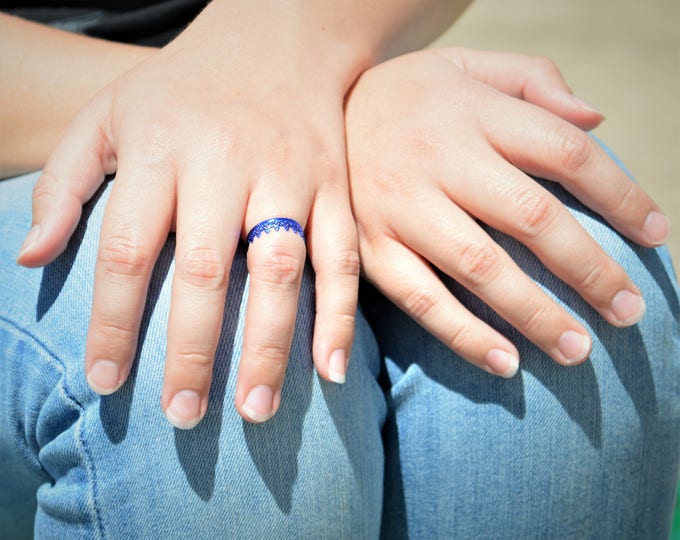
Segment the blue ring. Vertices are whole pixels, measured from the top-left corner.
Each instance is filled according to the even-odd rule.
[[[299,235],[304,241],[305,237],[302,226],[295,220],[288,218],[278,218],[273,218],[262,221],[253,227],[248,234],[247,239],[249,244],[253,243],[254,239],[260,237],[263,233],[268,234],[274,230],[278,231],[282,228],[288,231],[290,230]]]

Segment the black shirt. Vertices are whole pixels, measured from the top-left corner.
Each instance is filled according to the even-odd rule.
[[[187,26],[205,6],[209,0],[65,0],[49,2],[45,0],[0,0],[0,9],[8,13],[70,31],[110,40],[143,45],[162,46],[171,40]]]

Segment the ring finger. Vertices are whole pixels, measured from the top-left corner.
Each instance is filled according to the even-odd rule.
[[[253,422],[264,422],[275,414],[280,404],[281,392],[295,325],[300,285],[306,258],[304,231],[310,201],[293,200],[280,189],[272,188],[268,189],[263,186],[250,197],[244,228],[251,232],[247,258],[250,281],[245,321],[244,337],[235,398],[237,408],[243,417]]]

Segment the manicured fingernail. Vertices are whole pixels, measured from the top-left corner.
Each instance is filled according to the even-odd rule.
[[[98,360],[92,367],[87,374],[87,381],[91,388],[97,393],[101,395],[108,395],[116,391],[121,386],[120,375],[120,371],[118,365],[114,362],[107,360]]]
[[[338,349],[333,352],[329,358],[328,371],[328,378],[332,381],[341,384],[345,383],[347,366],[346,355],[343,349]]]
[[[18,260],[33,249],[37,244],[40,234],[40,225],[36,224],[31,228],[26,237],[18,254],[17,259]]]
[[[558,341],[557,346],[564,358],[565,362],[570,363],[576,363],[584,360],[587,356],[590,349],[591,343],[589,336],[572,330],[568,330],[561,335]]]
[[[656,211],[651,211],[647,216],[643,225],[643,232],[650,242],[656,245],[661,245],[666,242],[670,232],[670,224],[668,219],[662,214]]]
[[[646,309],[645,303],[642,297],[627,290],[621,290],[613,298],[611,304],[611,309],[614,315],[622,326],[630,326],[639,322],[642,318]]]
[[[186,430],[191,429],[197,425],[201,419],[201,397],[195,390],[181,390],[175,394],[165,412],[166,417],[171,424],[177,428]]]
[[[274,395],[273,390],[269,387],[265,385],[259,385],[252,388],[248,394],[242,408],[251,420],[258,423],[268,421],[274,414],[274,404],[273,406]]]
[[[603,115],[596,109],[582,99],[572,94],[570,97],[574,104],[580,108],[589,112],[596,113],[601,116]]]
[[[494,374],[507,378],[511,378],[517,373],[519,366],[519,361],[517,357],[505,351],[498,349],[492,349],[487,354],[486,359],[489,370]]]

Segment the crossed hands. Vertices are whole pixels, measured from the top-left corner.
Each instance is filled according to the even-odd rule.
[[[192,429],[205,415],[231,264],[238,243],[258,222],[279,216],[294,219],[304,228],[306,238],[284,229],[257,237],[247,251],[250,286],[235,403],[240,415],[252,422],[268,421],[278,409],[294,327],[301,276],[307,256],[315,269],[317,290],[313,348],[315,368],[326,380],[343,383],[351,350],[360,270],[389,298],[462,357],[493,374],[510,377],[518,370],[519,354],[510,341],[466,310],[439,280],[435,268],[451,276],[481,298],[559,364],[575,364],[587,359],[592,341],[584,327],[547,296],[477,224],[477,219],[520,240],[614,326],[638,323],[645,310],[639,289],[554,198],[526,174],[537,175],[558,182],[630,239],[647,247],[664,243],[669,224],[655,205],[584,131],[600,124],[602,116],[573,97],[555,65],[541,58],[457,49],[428,50],[396,58],[365,72],[346,95],[340,83],[317,76],[303,64],[283,65],[273,60],[266,71],[218,68],[184,41],[184,47],[167,46],[105,88],[78,114],[46,165],[33,193],[33,225],[17,260],[27,267],[46,265],[63,251],[79,220],[83,203],[90,199],[107,174],[117,173],[101,230],[84,370],[91,388],[103,395],[117,391],[130,373],[152,268],[169,232],[176,231],[175,269],[161,405],[173,426]]]

